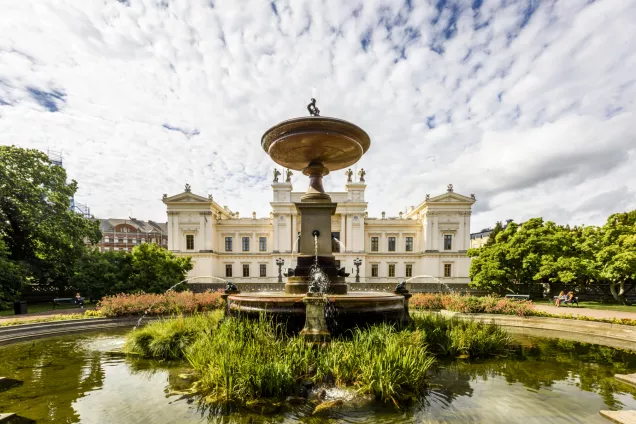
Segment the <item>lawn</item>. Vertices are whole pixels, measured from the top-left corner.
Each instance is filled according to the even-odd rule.
[[[582,308],[587,308],[591,309],[604,310],[616,311],[625,312],[632,312],[636,313],[636,304],[629,306],[619,304],[615,303],[602,303],[598,301],[581,301],[579,306]],[[533,300],[534,303],[539,304],[554,305],[554,303],[547,299],[542,299],[540,300]],[[568,306],[564,306],[564,308],[568,308]],[[576,305],[571,307],[576,308]]]
[[[73,304],[62,304],[56,307],[54,307],[53,303],[27,304],[27,309],[29,314],[48,311],[70,309],[79,309],[77,305]],[[13,308],[8,309],[0,311],[0,317],[10,316],[14,316]],[[90,305],[85,304],[85,308]]]

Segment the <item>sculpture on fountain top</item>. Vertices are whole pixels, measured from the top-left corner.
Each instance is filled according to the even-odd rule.
[[[310,102],[307,106],[308,112],[309,110],[310,115],[315,116],[320,116],[320,111],[317,107],[316,105],[316,101],[313,97],[312,99],[311,97]]]
[[[365,177],[366,173],[364,169],[365,168],[361,168],[359,172],[358,173],[359,177],[359,181],[361,182],[365,182]]]
[[[406,287],[406,281],[401,281],[403,282],[398,283],[395,288],[394,291],[396,293],[407,293],[408,291]]]
[[[347,183],[352,183],[352,181],[353,171],[349,168],[345,173],[345,174],[347,177]]]
[[[293,172],[289,169],[287,169],[286,174],[286,182],[290,183],[291,182],[291,178],[293,174]]]
[[[237,286],[230,281],[226,281],[225,293],[230,293],[237,292],[239,291]]]

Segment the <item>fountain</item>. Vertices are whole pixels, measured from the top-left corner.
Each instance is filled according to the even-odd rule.
[[[313,100],[308,107],[311,116],[295,118],[280,123],[266,131],[261,140],[262,147],[276,163],[292,170],[300,171],[309,177],[309,186],[306,192],[295,205],[302,218],[299,241],[299,250],[295,268],[289,268],[283,293],[275,292],[242,293],[235,291],[228,293],[228,314],[256,316],[264,312],[286,322],[292,331],[303,329],[303,334],[313,341],[326,341],[329,335],[325,326],[332,332],[338,333],[355,326],[378,322],[392,322],[400,325],[408,322],[408,292],[398,291],[393,293],[375,292],[348,293],[345,268],[338,268],[332,251],[331,218],[337,206],[323,189],[322,178],[332,172],[355,164],[370,147],[370,138],[366,132],[352,123],[339,119],[320,116]]]

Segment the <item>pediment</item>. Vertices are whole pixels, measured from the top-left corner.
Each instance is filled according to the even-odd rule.
[[[163,200],[164,203],[202,203],[209,204],[211,203],[211,199],[188,192],[184,192],[170,197],[165,197]]]
[[[448,192],[441,195],[430,198],[426,200],[426,203],[465,203],[467,202],[471,204],[475,202],[475,199],[453,192]]]

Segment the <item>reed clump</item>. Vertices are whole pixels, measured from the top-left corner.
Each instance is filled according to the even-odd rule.
[[[213,404],[227,403],[242,404],[255,400],[270,399],[279,400],[298,393],[301,382],[353,388],[361,394],[374,395],[376,399],[397,405],[413,398],[425,390],[430,369],[434,366],[437,356],[456,355],[481,356],[500,353],[507,349],[511,342],[505,332],[498,327],[475,322],[467,322],[433,316],[416,317],[413,327],[401,331],[388,324],[356,329],[326,345],[318,347],[305,343],[301,337],[287,334],[284,327],[276,324],[264,317],[254,320],[223,318],[220,312],[157,321],[130,333],[125,348],[130,352],[158,359],[184,359],[194,370],[197,379],[192,392],[202,395],[207,402]]]

